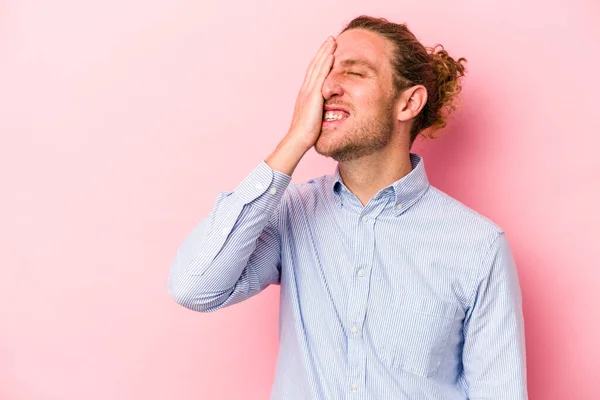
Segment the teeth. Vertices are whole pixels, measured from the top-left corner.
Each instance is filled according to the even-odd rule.
[[[344,118],[344,114],[340,112],[332,111],[327,111],[324,116],[324,119],[328,121],[339,120]]]

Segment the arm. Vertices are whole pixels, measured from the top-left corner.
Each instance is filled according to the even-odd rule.
[[[527,400],[527,394],[524,325],[522,310],[522,298],[514,259],[504,233],[501,233],[492,244],[484,260],[484,273],[475,291],[473,305],[466,315],[464,327],[463,372],[461,382],[467,391],[469,399],[504,399]]]
[[[298,95],[290,130],[272,154],[262,163],[232,192],[221,192],[210,215],[199,223],[180,247],[172,264],[168,282],[170,295],[181,305],[195,311],[209,312],[244,300],[258,293],[270,284],[279,282],[281,269],[280,236],[278,230],[278,221],[282,211],[281,197],[290,182],[292,173],[305,153],[313,146],[320,134],[322,124],[324,99],[321,90],[324,82],[333,64],[333,54],[336,45],[334,38],[324,42],[309,66],[303,85]]]
[[[278,283],[280,276],[280,242],[277,224],[280,213],[280,205],[282,196],[291,179],[288,175],[272,169],[263,161],[233,192],[221,192],[210,215],[201,221],[187,237],[179,248],[172,264],[169,279],[169,293],[182,306],[199,312],[208,312],[240,302],[255,295],[271,284]]]

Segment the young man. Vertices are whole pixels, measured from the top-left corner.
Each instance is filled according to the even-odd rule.
[[[354,19],[336,39],[328,38],[311,63],[298,96],[290,130],[274,151],[231,192],[221,192],[212,211],[184,240],[171,267],[169,292],[183,307],[208,313],[252,297],[271,284],[280,284],[279,351],[271,399],[527,399],[524,333],[520,290],[515,264],[504,232],[494,223],[429,184],[422,156],[409,152],[417,135],[443,127],[446,115],[460,89],[459,80],[464,74],[463,59],[456,61],[444,50],[426,49],[404,25],[364,16]],[[335,173],[300,184],[290,184],[291,176],[299,161],[313,145],[318,153],[338,161]]]

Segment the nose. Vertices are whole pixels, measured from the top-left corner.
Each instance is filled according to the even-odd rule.
[[[335,95],[342,96],[344,92],[336,73],[332,70],[328,75],[325,80],[322,89],[322,94],[325,100],[328,100]]]

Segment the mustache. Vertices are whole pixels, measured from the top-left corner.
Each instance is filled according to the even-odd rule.
[[[324,107],[331,106],[329,107],[339,106],[337,107],[342,107],[350,111],[351,110],[353,110],[352,106],[350,104],[342,102],[327,102],[329,103],[324,103]]]

